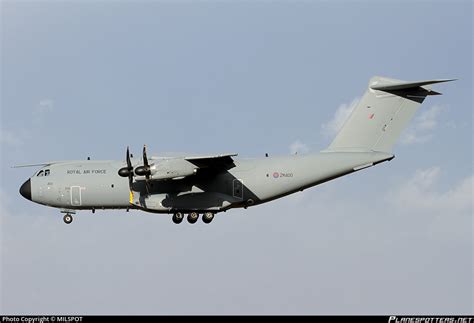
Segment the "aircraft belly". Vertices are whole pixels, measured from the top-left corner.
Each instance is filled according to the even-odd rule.
[[[152,212],[165,213],[176,211],[221,211],[229,207],[234,203],[239,202],[239,201],[231,196],[217,192],[189,192],[176,194],[175,193],[163,194],[150,194],[149,196],[143,195],[135,196],[133,203],[136,206],[146,211]]]

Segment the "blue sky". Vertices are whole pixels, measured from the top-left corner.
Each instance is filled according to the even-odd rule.
[[[0,313],[175,314],[223,314],[473,313],[472,254],[473,166],[472,153],[472,31],[473,9],[470,1],[348,1],[330,2],[144,1],[26,2],[1,1],[1,282]],[[395,149],[395,160],[262,206],[223,213],[209,226],[174,225],[166,215],[110,211],[77,213],[73,225],[65,226],[58,211],[30,203],[17,194],[19,186],[33,173],[34,169],[11,169],[11,165],[65,159],[123,159],[127,144],[137,154],[145,142],[157,156],[166,152],[236,152],[242,157],[289,154],[295,149],[304,154],[325,149],[373,74],[403,79],[459,78],[454,82],[434,87],[445,95],[427,98]]]

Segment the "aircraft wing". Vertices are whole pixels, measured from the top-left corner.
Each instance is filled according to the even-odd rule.
[[[83,160],[58,160],[56,161],[50,161],[39,163],[31,164],[27,164],[15,165],[11,167],[14,168],[19,168],[32,167],[45,166],[49,166],[54,164],[65,163],[82,163],[85,161]]]
[[[236,154],[225,154],[221,155],[205,156],[185,157],[184,159],[189,162],[200,168],[209,168],[219,170],[226,170],[235,167],[234,161],[232,157],[238,156]]]
[[[221,155],[199,156],[180,157],[172,158],[154,159],[150,170],[152,180],[158,180],[181,179],[191,175],[195,175],[198,170],[206,170],[212,172],[221,172],[235,167],[234,160],[231,158],[238,155],[236,154],[225,154]]]

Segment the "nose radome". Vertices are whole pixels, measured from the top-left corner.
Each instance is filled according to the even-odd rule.
[[[22,196],[27,199],[31,201],[31,182],[29,178],[25,183],[21,186],[19,191]]]

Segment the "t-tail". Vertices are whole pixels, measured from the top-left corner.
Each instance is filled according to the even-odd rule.
[[[391,153],[394,145],[422,102],[428,95],[438,95],[442,93],[431,90],[431,84],[451,81],[455,79],[444,79],[410,82],[375,76],[369,82],[368,89],[336,137],[326,151],[370,151]]]

